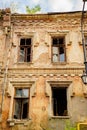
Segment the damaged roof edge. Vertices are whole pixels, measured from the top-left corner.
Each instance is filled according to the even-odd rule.
[[[29,15],[51,15],[64,14],[68,14],[81,13],[83,11],[70,11],[68,12],[53,12],[41,13],[30,14],[24,13],[26,14],[18,13],[14,13],[11,15],[26,15],[24,16]],[[85,9],[84,13],[86,13],[87,11]]]
[[[79,13],[80,12],[81,14],[82,11],[71,11],[67,12],[49,12],[46,14],[53,14],[51,15],[55,14],[53,15],[58,14],[66,14],[75,13]],[[83,12],[87,12],[87,11],[85,11]]]
[[[19,13],[11,13],[11,12],[10,8],[6,8],[4,9],[0,9],[0,11],[3,15],[3,12],[5,14],[6,13],[10,13],[12,15],[23,15],[21,16],[26,15],[24,16],[31,15],[54,15],[61,14],[59,15],[64,14],[70,14],[81,13],[83,11],[74,11],[60,12],[53,12],[41,13],[31,14],[23,13],[25,14]],[[85,14],[87,11],[86,9],[84,12]]]
[[[22,19],[22,18],[27,20],[32,18],[33,19],[55,19],[59,17],[65,17],[63,18],[72,17],[79,17],[77,18],[81,17],[82,13],[82,11],[75,11],[71,12],[50,12],[46,13],[34,14],[22,14],[14,13],[16,14],[11,14],[11,19],[17,18],[15,19],[17,20],[18,19]],[[87,13],[87,11],[84,11],[85,14]],[[86,16],[86,15],[85,15],[85,16]]]
[[[60,17],[58,18],[63,17],[63,18],[72,17],[81,17],[82,11],[75,11],[71,12],[50,12],[46,13],[34,14],[19,14],[17,13],[11,14],[11,18],[12,20],[17,19],[15,20],[19,19],[17,20],[22,19],[22,20],[25,19],[27,20],[32,19],[40,19],[38,20],[42,19],[46,19],[44,20],[48,19],[52,19],[52,20],[57,18]],[[87,11],[83,12],[86,13],[87,13]]]

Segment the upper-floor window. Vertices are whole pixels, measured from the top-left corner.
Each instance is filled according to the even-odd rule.
[[[20,48],[19,61],[22,62],[31,62],[31,38],[23,38],[21,39],[20,40]]]
[[[28,118],[29,108],[29,89],[27,88],[16,88],[15,92],[14,101],[14,118],[17,119],[24,119]]]
[[[65,48],[64,37],[56,37],[52,38],[52,62],[65,62]]]

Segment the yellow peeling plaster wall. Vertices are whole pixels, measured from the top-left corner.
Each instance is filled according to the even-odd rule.
[[[2,72],[0,75],[1,88],[4,87],[5,85],[5,92],[1,117],[1,123],[0,127],[4,130],[38,130],[54,130],[52,129],[58,130],[58,128],[64,130],[64,126],[66,125],[66,120],[70,120],[73,123],[87,120],[87,99],[84,97],[87,93],[86,86],[82,83],[81,76],[83,73],[84,68],[83,59],[83,50],[81,40],[81,30],[80,26],[81,12],[73,12],[71,13],[66,13],[44,14],[27,15],[23,14],[14,14],[10,15],[8,12],[7,15],[8,16],[7,23],[10,19],[10,34],[8,31],[7,35],[4,31],[5,27],[8,27],[5,20],[1,20],[0,29],[0,48],[3,52],[0,51],[0,57],[1,57],[0,61],[3,63],[1,68]],[[67,90],[68,112],[69,116],[68,119],[57,118],[53,118],[52,103],[52,93],[51,88],[52,84],[67,85]],[[13,119],[13,115],[14,93],[15,87],[26,87],[26,86],[30,88],[29,119],[25,120],[19,120]],[[66,61],[65,63],[52,63],[52,47],[51,49],[52,43],[52,36],[65,36]],[[18,63],[18,54],[20,42],[20,38],[24,38],[28,37],[32,37],[32,63]],[[7,72],[5,78],[4,71],[5,73],[6,62],[7,64]],[[3,86],[4,78],[6,82]],[[87,28],[85,22],[85,31]],[[1,95],[1,103],[2,101],[2,93]],[[2,38],[5,37],[6,41]],[[2,25],[4,29],[1,28]],[[5,17],[5,14],[2,16]]]

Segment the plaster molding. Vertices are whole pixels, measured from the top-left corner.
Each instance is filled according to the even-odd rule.
[[[22,37],[32,37],[34,35],[35,31],[29,31],[31,32],[26,31],[28,32],[22,31],[17,31],[16,29],[15,34],[16,32],[17,36]]]
[[[49,46],[48,42],[45,42],[45,44],[48,48]]]
[[[46,74],[42,73],[44,74],[41,73],[37,74],[33,74],[27,75],[22,73],[20,76],[20,74],[8,75],[8,78],[17,78],[15,79],[24,78],[24,79],[29,78],[27,79],[34,78],[36,79],[40,76],[47,77],[48,75],[51,79],[52,78],[55,76],[55,78],[61,78],[61,76],[64,77],[69,77],[67,76],[72,77],[79,76],[80,78],[82,74],[74,74],[73,76],[70,74],[54,74],[56,73],[52,74]],[[31,75],[32,75],[32,76],[31,77]]]
[[[82,45],[82,42],[81,41],[77,42],[80,44],[78,45]]]
[[[10,101],[9,116],[8,118],[11,119],[13,119],[13,115],[12,117],[13,113],[12,115],[13,111],[13,106],[14,96],[15,88],[21,88],[19,87],[24,88],[29,88],[30,90],[30,104],[31,104],[32,100],[31,102],[33,96],[34,97],[36,94],[36,80],[31,80],[27,79],[29,80],[24,79],[26,80],[22,79],[16,80],[18,79],[14,80],[10,80],[8,86],[8,88],[6,92],[9,98],[10,97],[11,98]],[[31,105],[30,105],[30,109],[31,109]]]
[[[35,39],[34,43],[34,47],[38,47],[40,42],[40,40],[39,33],[37,31],[34,36],[34,41]]]
[[[38,47],[39,46],[39,42],[36,42],[34,45],[34,47]]]
[[[55,86],[56,85],[60,86],[61,85],[65,87],[66,86],[67,87],[73,82],[70,80],[56,80],[52,79],[54,80],[46,80],[46,85],[45,92],[46,96],[50,97],[48,96],[51,96],[49,94],[49,90],[53,84]]]
[[[66,44],[69,46],[72,45],[72,41],[70,41]]]
[[[61,75],[65,77],[69,76],[73,77],[78,76],[80,77],[83,73],[84,68],[83,67],[79,68],[76,68],[72,67],[74,68],[63,67],[59,68],[61,67],[57,68],[25,68],[27,67],[23,68],[18,68],[20,67],[16,68],[12,68],[8,70],[8,77],[11,78],[11,77],[16,78],[25,78],[29,77],[27,78],[32,77],[37,77],[41,75],[45,77],[47,76],[54,77],[52,76],[60,77]]]
[[[17,79],[15,80],[10,80],[9,85],[8,83],[8,88],[6,94],[7,92],[7,95],[11,97],[12,95],[11,91],[13,88],[24,87],[22,88],[27,87],[31,89],[32,89],[32,85],[33,87],[33,89],[32,96],[35,96],[36,94],[36,88],[35,84],[36,80],[28,80],[20,79],[22,80],[18,79],[20,80]],[[33,86],[33,85],[34,85],[35,86]]]
[[[69,34],[69,30],[57,30],[55,31],[47,31],[52,37],[55,36],[63,36],[67,34],[68,32]]]

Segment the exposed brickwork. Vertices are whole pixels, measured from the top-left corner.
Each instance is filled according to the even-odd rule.
[[[77,122],[84,121],[83,122],[87,120],[87,98],[86,100],[87,91],[86,87],[82,82],[81,77],[83,73],[84,68],[83,59],[83,53],[81,33],[81,12],[56,13],[28,15],[29,14],[11,14],[9,9],[4,10],[0,10],[1,14],[0,23],[0,77],[0,115],[1,113],[0,120],[0,130],[55,130],[59,130],[57,129],[64,130],[65,125],[67,120],[70,120],[72,124]],[[14,110],[14,92],[17,87],[30,87],[30,99],[29,108],[28,119],[24,120],[18,120],[13,118]],[[67,86],[68,114],[70,116],[64,117],[54,117],[52,109],[52,85],[56,85],[62,86],[60,85]],[[52,37],[55,37],[64,36],[65,38],[66,62],[62,63],[52,63]],[[32,38],[32,59],[31,63],[19,62],[19,54],[20,38],[27,38]],[[86,36],[87,24],[87,18],[85,13],[84,21],[85,27],[85,34]]]

